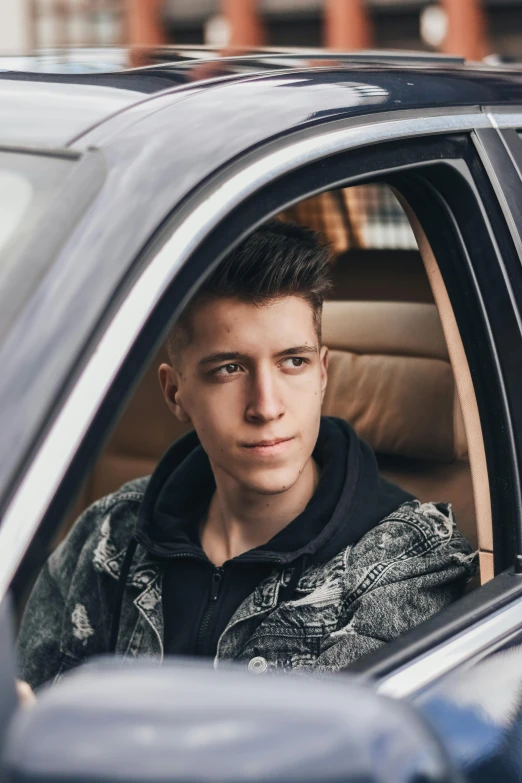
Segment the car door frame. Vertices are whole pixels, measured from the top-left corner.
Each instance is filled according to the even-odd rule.
[[[491,120],[492,129],[476,129],[475,134],[475,145],[483,165],[488,174],[495,197],[502,212],[518,257],[518,264],[510,263],[507,257],[503,270],[513,307],[522,329],[522,276],[520,268],[522,261],[522,139],[518,136],[517,127],[522,131],[519,114],[511,108],[501,107],[484,108]],[[522,443],[522,407],[520,403],[519,384],[521,368],[515,352],[511,360],[504,370],[509,405],[511,410],[515,439],[518,443]],[[517,554],[515,565],[517,571],[522,573],[522,554]],[[522,516],[517,534],[520,546],[522,546]],[[517,464],[522,467],[522,451],[519,446],[517,453]]]
[[[215,253],[216,237],[225,220],[232,219],[236,210],[249,208],[285,177],[314,165],[320,168],[324,161],[359,150],[361,155],[389,143],[460,133],[470,134],[492,128],[489,118],[478,110],[460,113],[442,113],[427,117],[411,111],[407,116],[379,117],[306,130],[268,144],[236,161],[202,187],[189,201],[177,209],[169,222],[154,235],[143,255],[148,259],[118,310],[107,315],[107,322],[89,359],[79,372],[69,396],[58,412],[40,449],[23,477],[6,511],[0,531],[0,592],[5,591],[36,533],[45,533],[52,520],[62,515],[70,500],[71,488],[77,485],[123,402],[123,395],[115,393],[115,389],[131,389],[136,380],[136,366],[143,367],[161,339],[172,315],[172,294],[174,283],[184,282],[175,298],[178,313],[195,288],[202,274],[209,271],[210,263],[204,254],[213,248],[215,264],[221,256]],[[522,594],[522,581],[515,580],[494,599],[490,595],[486,602],[489,613],[509,595],[509,605]],[[453,632],[468,633],[474,629],[479,613],[466,606],[464,614],[452,624]],[[257,218],[257,223],[292,202],[289,195],[277,210],[265,204]],[[440,621],[429,639],[443,647],[448,642],[440,635]],[[383,169],[376,169],[358,178],[348,178],[350,184],[383,174]],[[346,176],[319,188],[316,192],[348,182]],[[421,687],[427,676],[418,670],[415,688]],[[482,637],[491,640],[496,630],[483,628]],[[234,238],[236,242],[254,226],[251,222]],[[151,338],[151,324],[157,320],[163,324]],[[293,201],[308,195],[298,189]],[[5,551],[10,553],[12,563],[6,562]],[[402,668],[413,666],[403,658]],[[389,693],[392,675],[387,673]],[[426,657],[426,649],[419,654]]]

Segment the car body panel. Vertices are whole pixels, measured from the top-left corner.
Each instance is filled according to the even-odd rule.
[[[268,136],[281,131],[282,123],[289,130],[305,123],[369,111],[458,105],[522,103],[522,88],[519,74],[489,67],[460,67],[452,63],[429,63],[375,65],[370,61],[356,62],[337,60],[333,64],[310,55],[308,59],[252,56],[191,61],[105,74],[49,74],[12,71],[0,72],[0,104],[2,108],[0,143],[49,147],[65,146],[92,127],[148,96],[166,91],[181,90],[211,97],[212,87],[228,85],[229,89],[220,96],[234,113],[239,136],[245,126],[254,123]],[[287,87],[301,86],[299,90],[281,90],[283,75],[298,80],[288,82]],[[197,120],[198,108],[194,106],[194,121],[187,117],[188,125]],[[246,82],[249,86],[246,92],[243,87]]]
[[[520,780],[522,765],[522,660],[520,647],[513,647],[489,657],[476,666],[454,672],[435,686],[418,695],[412,700],[424,718],[436,733],[452,761],[468,783],[484,783],[495,780],[512,783]]]

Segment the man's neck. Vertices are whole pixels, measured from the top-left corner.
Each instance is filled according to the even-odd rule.
[[[266,543],[284,528],[303,511],[314,493],[319,479],[319,469],[312,457],[293,486],[286,491],[272,495],[265,495],[240,487],[227,476],[215,475],[216,483],[216,490],[211,500],[207,517],[203,524],[201,532],[201,545],[207,556],[215,565],[220,566],[224,562]]]

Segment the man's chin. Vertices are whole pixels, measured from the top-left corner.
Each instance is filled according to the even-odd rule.
[[[247,489],[258,494],[269,496],[281,494],[290,489],[296,482],[299,477],[300,473],[294,470],[290,471],[286,470],[275,470],[271,471],[257,471],[250,474],[238,477],[240,483]]]

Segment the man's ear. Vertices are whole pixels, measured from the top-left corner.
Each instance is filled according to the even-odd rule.
[[[168,407],[180,422],[188,424],[191,420],[180,399],[179,380],[179,373],[173,367],[163,362],[158,369],[158,375],[161,388]]]
[[[327,346],[322,345],[320,349],[320,354],[319,354],[321,370],[321,402],[323,401],[327,385],[328,377],[328,350]]]

